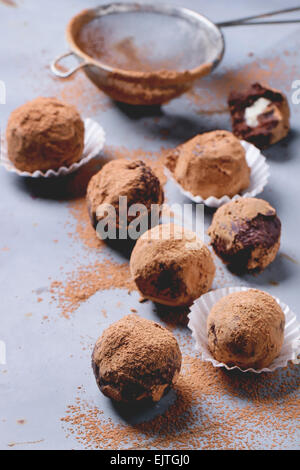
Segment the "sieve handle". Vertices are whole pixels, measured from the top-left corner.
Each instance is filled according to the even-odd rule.
[[[285,9],[272,11],[257,15],[250,16],[224,22],[217,23],[217,27],[239,26],[244,25],[258,25],[275,24],[296,23],[300,22],[300,19],[281,20],[261,21],[250,21],[253,20],[257,20],[262,19],[280,14],[298,11],[300,10],[300,7],[294,7],[290,8]]]
[[[74,55],[76,55],[71,51],[68,52],[63,54],[56,58],[51,64],[51,71],[58,77],[63,78],[67,78],[69,77],[82,68],[88,65],[88,63],[84,61],[82,62],[78,65],[66,71],[65,72],[58,68],[58,65],[61,60],[69,56]]]

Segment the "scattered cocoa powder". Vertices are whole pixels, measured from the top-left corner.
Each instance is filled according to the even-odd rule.
[[[68,436],[72,436],[85,448],[115,449],[156,447],[161,448],[220,448],[252,449],[261,447],[267,434],[270,441],[265,447],[285,448],[287,438],[296,443],[300,404],[295,392],[299,386],[299,367],[293,366],[275,373],[256,376],[251,374],[227,373],[186,354],[182,373],[176,387],[176,400],[165,413],[148,422],[137,425],[116,424],[104,415],[104,411],[85,399],[83,386],[74,404],[70,405],[62,422]],[[217,73],[201,81],[193,91],[186,95],[197,111],[208,113],[227,112],[226,100],[229,91],[237,86],[256,81],[271,81],[274,86],[282,79],[289,87],[296,67],[287,67],[283,59],[276,57],[272,60],[261,59],[234,69],[228,69],[223,73]],[[105,272],[104,263],[97,263],[96,275],[92,266],[81,267],[71,275],[65,286],[61,281],[52,284],[52,293],[62,308],[63,314],[67,316],[100,288],[129,287],[128,266],[109,263]],[[89,81],[82,71],[67,80],[62,80],[52,77],[47,82],[47,96],[53,94],[76,106],[90,116],[109,109],[112,104],[108,97]],[[81,241],[87,249],[103,248],[104,244],[96,236],[89,222],[84,198],[70,202],[70,219],[76,221],[76,230],[69,235]],[[105,151],[117,158],[140,158],[152,166],[164,184],[166,180],[160,160],[160,155],[138,149],[130,151],[124,147],[107,147]],[[227,284],[222,267],[218,267],[217,287]],[[24,80],[36,73],[40,77],[40,70],[24,71]],[[190,346],[191,337],[183,337],[180,343],[181,347]],[[175,329],[175,325],[170,321],[170,327]],[[82,289],[87,283],[88,289]],[[292,258],[282,255],[294,262]]]
[[[280,256],[285,259],[295,264],[299,264],[298,261],[293,258],[285,253],[281,252],[283,253],[280,253]]]
[[[77,183],[76,175],[73,181],[73,190],[78,192],[84,196],[73,199],[69,204],[69,213],[71,217],[66,223],[66,227],[69,227],[72,223],[72,219],[75,220],[75,231],[69,232],[69,235],[76,240],[80,240],[87,249],[95,249],[100,250],[105,247],[105,243],[97,237],[94,229],[91,224],[88,212],[85,195],[88,179],[81,176],[80,180],[85,180],[84,181],[84,187],[80,187],[80,181]],[[151,167],[159,179],[162,185],[165,185],[167,179],[164,173],[164,168],[163,163],[166,150],[162,148],[160,152],[156,152],[146,151],[140,148],[131,150],[123,146],[106,146],[103,152],[100,164],[95,163],[92,172],[92,174],[99,170],[102,162],[105,163],[111,160],[122,158],[126,158],[132,160],[141,160]]]
[[[282,90],[284,83],[286,89],[282,91],[290,92],[290,84],[297,75],[297,60],[294,65],[287,64],[284,58],[279,56],[271,58],[258,58],[245,64],[238,64],[234,67],[222,67],[213,74],[198,81],[193,88],[185,95],[193,105],[194,109],[200,113],[211,114],[228,112],[227,99],[229,93],[233,90],[237,91],[246,87],[250,84],[256,81],[276,86]]]
[[[97,262],[91,265],[83,266],[81,265],[67,276],[66,282],[58,281],[52,282],[50,291],[52,295],[52,300],[57,301],[63,316],[67,318],[78,308],[81,303],[85,301],[98,291],[113,288],[122,288],[130,290],[136,289],[130,275],[128,263],[121,264],[115,263],[110,260],[106,260],[102,262]],[[96,251],[100,251],[105,249],[106,243],[98,238],[94,229],[91,224],[86,203],[85,195],[86,185],[89,179],[81,176],[80,181],[84,180],[84,188],[75,175],[72,185],[72,191],[83,194],[83,197],[75,198],[68,203],[69,211],[70,216],[66,223],[66,228],[70,237],[76,242],[80,241],[87,250]],[[118,158],[127,158],[131,160],[140,159],[144,161],[151,166],[163,184],[167,181],[164,174],[162,161],[164,157],[163,152],[150,152],[141,149],[129,150],[124,147],[106,147],[103,153],[103,161],[107,161]],[[99,169],[99,164],[95,164],[94,173]],[[74,230],[70,231],[70,227],[75,223]]]
[[[120,288],[126,289],[130,292],[135,290],[135,286],[130,276],[129,267],[128,263],[119,264],[107,259],[101,262],[96,262],[87,266],[81,266],[74,271],[68,274],[66,282],[58,281],[53,281],[50,288],[50,292],[53,300],[57,301],[59,307],[63,316],[67,318],[85,301],[87,300],[98,291],[101,290]]]
[[[42,440],[35,441],[19,442],[11,442],[6,445],[11,448],[17,446],[30,445],[34,445],[39,444],[45,441],[43,440],[45,439],[40,439]]]
[[[1,2],[2,3],[7,6],[16,7],[17,5],[15,1],[11,0],[0,0]]]
[[[181,374],[175,387],[176,399],[164,413],[149,421],[136,424],[128,419],[118,424],[114,423],[111,418],[107,418],[102,410],[85,399],[83,393],[76,399],[76,403],[68,407],[66,414],[61,420],[67,436],[72,436],[83,448],[104,449],[147,449],[151,448],[162,449],[240,449],[277,448],[283,449],[288,446],[287,442],[297,444],[297,428],[300,416],[300,402],[295,393],[300,384],[299,367],[291,365],[284,370],[270,374],[245,374],[238,372],[229,373],[222,369],[218,369],[207,363],[203,363],[197,358],[185,355]],[[134,416],[133,409],[130,415]]]
[[[69,232],[69,236],[76,240],[80,240],[87,249],[93,249],[100,250],[104,248],[105,244],[102,240],[98,238],[94,229],[91,224],[89,216],[85,198],[81,198],[73,201],[69,203],[69,212],[71,216],[75,221],[75,231]],[[69,222],[66,223],[69,225]]]
[[[222,64],[212,75],[200,79],[189,92],[184,95],[183,99],[188,101],[192,106],[194,112],[209,114],[223,113],[228,112],[227,97],[231,90],[236,90],[255,81],[265,82],[286,92],[290,92],[290,84],[298,73],[298,65],[297,58],[299,53],[297,50],[280,52],[271,50],[272,58],[256,57],[249,62],[239,63],[234,67],[227,67]],[[29,76],[31,88],[34,81],[38,86],[35,91],[39,95],[54,96],[76,106],[80,112],[87,116],[97,115],[101,111],[105,111],[113,107],[113,103],[108,96],[90,81],[82,70],[67,79],[61,79],[56,77],[51,73],[49,65],[43,65],[50,62],[52,58],[46,51],[42,51],[42,57],[38,57],[38,62],[44,66],[31,68],[28,61],[28,68],[24,70],[22,77],[26,85]],[[294,63],[289,62],[291,57],[295,58]],[[42,73],[44,79],[42,84],[40,79]],[[286,84],[284,88],[281,87]]]
[[[75,103],[79,110],[89,116],[95,115],[101,111],[107,111],[114,105],[107,95],[106,95],[85,76],[84,72],[77,72],[77,74],[68,79],[66,83],[60,79],[55,77],[52,77],[53,82],[58,86],[58,90],[57,97],[70,104]]]
[[[28,422],[24,419],[19,419],[18,421],[17,419],[17,424],[23,425],[27,423]]]

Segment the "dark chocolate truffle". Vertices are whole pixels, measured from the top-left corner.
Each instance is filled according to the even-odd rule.
[[[208,248],[195,233],[174,224],[161,224],[144,233],[138,240],[133,250],[130,261],[130,268],[132,276],[143,297],[158,303],[173,306],[189,306],[192,302],[210,289],[215,275],[215,267],[212,256]]]
[[[208,233],[211,238],[211,244],[215,252],[230,269],[236,272],[259,272],[265,269],[275,258],[280,245],[281,223],[276,214],[276,211],[270,204],[263,200],[255,198],[239,198],[220,207],[214,215],[211,226],[209,228]]]
[[[233,91],[229,96],[228,102],[231,115],[233,133],[241,139],[247,140],[259,148],[265,148],[277,142],[285,137],[289,130],[289,119],[290,113],[288,103],[284,94],[278,90],[268,87],[263,86],[258,83],[253,83],[247,90],[240,92]]]
[[[251,289],[251,290],[232,293],[222,298],[214,305],[209,314],[207,322],[208,346],[215,359],[230,366],[237,366],[243,369],[253,368],[260,369],[269,366],[280,353],[282,347],[284,336],[285,317],[281,308],[274,298],[268,294],[259,290]]]
[[[88,209],[92,225],[96,228],[98,222],[106,216],[105,207],[109,205],[116,209],[116,226],[120,229],[119,206],[119,196],[126,196],[128,208],[134,204],[144,204],[146,215],[150,214],[152,204],[162,205],[164,198],[164,192],[158,177],[154,174],[153,170],[142,161],[132,161],[125,159],[119,159],[108,162],[90,181],[87,190],[87,201]],[[127,225],[135,218],[128,215]],[[103,210],[99,211],[100,206]]]
[[[45,98],[41,97],[23,105],[12,112],[9,119],[6,132],[7,142],[8,156],[18,170],[33,172],[37,170],[44,171],[51,169],[56,170],[62,166],[68,167],[73,163],[79,161],[82,155],[84,144],[84,124],[78,112],[75,107],[60,101],[55,98]]]
[[[181,351],[173,334],[169,330],[156,323],[132,314],[123,318],[109,327],[97,341],[92,356],[92,365],[97,383],[102,393],[115,401],[124,402],[131,402],[149,398],[156,402],[162,398],[176,381],[181,367]]]

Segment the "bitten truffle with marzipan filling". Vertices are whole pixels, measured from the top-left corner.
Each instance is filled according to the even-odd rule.
[[[233,91],[230,95],[228,101],[231,117],[233,132],[238,138],[246,140],[252,143],[259,148],[265,148],[283,139],[288,133],[290,128],[289,121],[290,113],[287,99],[283,93],[270,87],[263,86],[258,83],[254,83],[247,89],[241,92]]]

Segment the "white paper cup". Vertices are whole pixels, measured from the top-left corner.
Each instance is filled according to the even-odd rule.
[[[8,158],[6,141],[3,137],[1,141],[1,164],[7,171],[15,173],[22,177],[41,178],[47,178],[63,176],[70,174],[74,172],[87,163],[98,154],[103,149],[105,141],[105,132],[99,124],[90,118],[84,120],[85,131],[84,148],[81,159],[68,167],[63,166],[56,170],[50,169],[44,172],[37,170],[32,173],[25,171],[19,171]]]
[[[268,368],[258,369],[258,370],[251,368],[244,370],[237,366],[230,367],[224,363],[217,361],[212,355],[208,348],[207,327],[207,318],[213,305],[223,297],[231,293],[250,290],[252,288],[242,287],[229,287],[215,290],[205,294],[194,302],[190,309],[189,320],[188,326],[191,330],[196,344],[196,349],[200,353],[202,361],[212,363],[214,367],[224,367],[228,370],[238,369],[243,372],[252,372],[256,373],[267,372],[271,372],[279,368],[286,367],[290,360],[295,364],[300,363],[299,357],[300,353],[300,325],[295,314],[291,311],[289,307],[278,299],[274,297],[284,312],[285,319],[284,342],[280,354]]]
[[[182,187],[175,179],[172,172],[167,168],[165,166],[165,173],[168,178],[172,180],[179,189],[182,194],[191,200],[196,203],[203,203],[207,206],[213,208],[217,208],[231,200],[241,197],[254,197],[262,192],[268,181],[270,175],[269,166],[266,161],[266,159],[262,154],[258,148],[248,142],[242,140],[241,143],[246,152],[245,156],[247,163],[251,170],[250,179],[250,184],[247,189],[232,197],[225,195],[221,198],[217,198],[213,196],[203,199],[200,195],[196,196]]]

